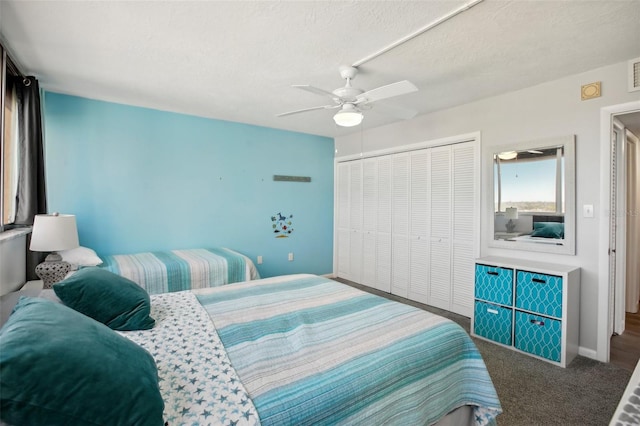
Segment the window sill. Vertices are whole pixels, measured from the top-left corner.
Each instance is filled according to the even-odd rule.
[[[0,242],[8,241],[28,234],[32,231],[32,227],[25,227],[23,228],[17,228],[4,231],[0,233]]]

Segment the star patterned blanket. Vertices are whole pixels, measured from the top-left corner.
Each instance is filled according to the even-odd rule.
[[[215,329],[206,312],[191,292],[176,292],[150,296],[152,301],[151,316],[156,320],[156,324],[152,330],[119,332],[146,349],[154,358],[158,369],[159,387],[165,403],[164,418],[169,426],[180,425],[216,426],[221,425],[260,425],[255,407],[231,364]]]

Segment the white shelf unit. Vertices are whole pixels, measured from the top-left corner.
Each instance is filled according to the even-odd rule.
[[[579,337],[580,267],[491,256],[476,259],[476,272],[474,294],[474,311],[471,323],[471,335],[484,339],[563,367],[567,366],[578,353]]]

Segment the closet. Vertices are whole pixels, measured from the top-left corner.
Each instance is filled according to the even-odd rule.
[[[336,160],[336,273],[339,277],[386,292],[470,317],[473,307],[474,262],[479,253],[479,164],[478,141],[472,141],[432,147],[428,147],[355,159]]]

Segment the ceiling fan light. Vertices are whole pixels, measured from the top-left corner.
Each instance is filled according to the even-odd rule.
[[[511,160],[516,158],[518,154],[517,153],[516,151],[506,151],[498,154],[498,157],[502,160]]]
[[[359,125],[363,119],[363,114],[358,111],[346,111],[342,110],[335,114],[333,118],[336,124],[343,127],[351,127]]]

